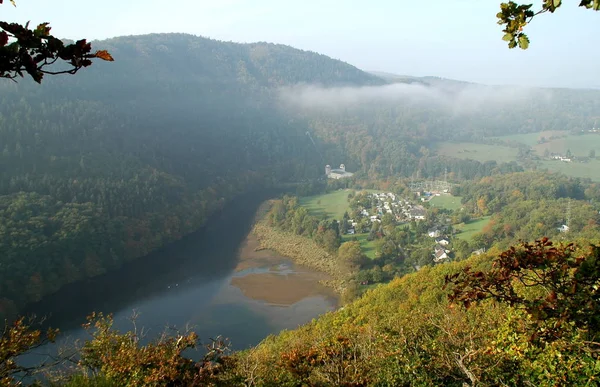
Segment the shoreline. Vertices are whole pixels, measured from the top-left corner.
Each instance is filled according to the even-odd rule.
[[[328,299],[335,299],[336,309],[340,303],[339,294],[330,286],[325,285],[333,278],[328,274],[297,262],[293,258],[280,253],[272,248],[264,248],[253,229],[248,235],[245,241],[240,247],[238,255],[239,259],[238,264],[234,270],[234,273],[249,271],[249,273],[231,278],[231,284],[241,290],[246,297],[257,300],[261,300],[271,305],[282,306],[289,306],[308,298],[322,296]],[[253,272],[251,270],[268,267],[270,271],[262,272]],[[291,270],[288,265],[294,265]]]
[[[259,253],[262,251],[271,251],[288,258],[297,265],[306,267],[321,273],[325,274],[330,278],[318,280],[320,284],[333,290],[338,296],[342,296],[347,286],[347,280],[345,275],[340,270],[336,261],[336,257],[327,252],[319,246],[312,240],[298,235],[277,229],[267,224],[265,216],[272,203],[272,200],[266,200],[259,208],[257,212],[255,224],[250,234],[254,236],[258,242],[258,247],[255,248],[254,253]]]

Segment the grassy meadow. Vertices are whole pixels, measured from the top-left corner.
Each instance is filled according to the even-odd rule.
[[[432,207],[442,208],[452,210],[458,209],[462,207],[461,201],[462,197],[455,196],[449,195],[442,195],[440,196],[436,196],[432,198],[429,202]]]
[[[473,235],[482,231],[485,226],[489,223],[491,216],[487,216],[477,219],[475,219],[465,224],[458,225],[454,228],[460,231],[456,236],[456,237],[464,240],[468,242],[472,240]]]
[[[325,216],[329,219],[333,219],[341,221],[345,211],[347,211],[349,206],[348,195],[353,191],[347,189],[345,190],[340,190],[325,194],[300,198],[300,204],[308,209],[310,214],[318,217]]]
[[[554,136],[559,137],[565,136],[569,133],[565,131],[541,131],[543,132],[538,132],[522,134],[516,134],[505,136],[495,137],[501,140],[508,141],[513,141],[517,142],[534,147],[542,137],[549,138]]]
[[[572,177],[589,178],[595,181],[600,181],[600,134],[592,133],[580,135],[572,135],[565,131],[546,131],[542,132],[495,137],[495,138],[506,141],[514,141],[531,146],[536,155],[544,160],[539,161],[539,168],[561,173]],[[498,145],[491,145],[472,143],[439,143],[436,148],[437,154],[464,159],[471,159],[482,162],[494,160],[500,163],[504,162],[517,161],[517,148]],[[556,160],[543,159],[546,149],[551,153],[566,155],[568,149],[576,157],[587,158],[592,150],[596,152],[597,158],[584,163],[575,161],[569,163]],[[560,137],[539,145],[538,143],[542,136],[548,138],[552,136]]]
[[[546,169],[550,171],[562,173],[568,176],[583,178],[589,178],[594,181],[600,181],[600,160],[592,160],[586,163],[574,162],[569,163],[556,160],[545,160],[540,162],[540,169]]]
[[[517,149],[504,146],[491,145],[472,143],[439,143],[436,149],[437,153],[441,155],[463,159],[470,159],[482,162],[489,161],[506,162],[517,161]]]

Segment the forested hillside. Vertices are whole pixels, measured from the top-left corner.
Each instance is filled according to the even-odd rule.
[[[420,177],[440,177],[447,169],[460,179],[471,179],[487,175],[498,167],[503,171],[517,171],[518,166],[499,166],[500,162],[488,162],[487,166],[471,160],[452,160],[435,154],[431,142],[487,142],[489,137],[514,133],[526,133],[550,130],[567,130],[575,132],[591,129],[600,121],[600,92],[596,90],[540,89],[513,86],[487,86],[432,77],[397,77],[383,75],[391,84],[379,87],[339,88],[298,87],[283,93],[289,113],[309,120],[324,152],[332,159],[344,158],[348,167],[365,171],[370,178],[399,175],[407,177],[418,173]]]
[[[41,86],[25,81],[0,83],[0,316],[8,314],[69,282],[102,273],[197,229],[209,215],[235,196],[253,188],[319,176],[322,168],[306,135],[307,125],[301,121],[292,121],[273,109],[273,87],[301,82],[329,85],[376,85],[384,82],[347,64],[320,55],[271,44],[246,45],[227,43],[186,35],[169,34],[118,38],[96,43],[96,47],[109,49],[117,61],[106,66],[99,64],[75,77],[49,79]]]
[[[487,87],[432,78],[386,80],[325,56],[280,45],[227,43],[183,34],[158,34],[117,38],[95,43],[96,49],[107,49],[116,59],[111,63],[98,63],[74,77],[47,78],[41,86],[28,81],[0,83],[0,314],[7,315],[72,281],[103,273],[197,229],[229,200],[249,189],[322,176],[324,164],[344,163],[361,178],[416,176],[427,178],[448,174],[458,180],[523,170],[517,163],[480,162],[437,156],[430,146],[432,142],[482,138],[486,135],[591,126],[600,111],[598,91],[538,90]]]

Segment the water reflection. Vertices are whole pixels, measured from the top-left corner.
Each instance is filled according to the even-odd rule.
[[[30,307],[28,313],[48,316],[47,325],[60,328],[71,340],[89,337],[80,327],[89,313],[96,311],[115,314],[115,328],[126,331],[132,327],[128,318],[135,309],[139,315],[137,325],[146,328],[148,338],[157,337],[167,325],[180,327],[191,326],[203,340],[220,335],[230,338],[235,349],[253,346],[269,334],[285,329],[292,328],[336,307],[337,301],[332,293],[317,283],[323,276],[295,266],[288,260],[268,251],[257,251],[258,241],[247,237],[252,225],[256,209],[266,197],[262,195],[249,195],[235,202],[208,222],[208,227],[146,257],[130,263],[118,271],[83,282],[70,285],[39,303]]]

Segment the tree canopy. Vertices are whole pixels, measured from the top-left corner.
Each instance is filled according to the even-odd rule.
[[[67,44],[50,34],[51,28],[47,22],[42,23],[33,28],[29,28],[29,22],[24,25],[0,21],[0,78],[14,79],[18,77],[23,77],[26,72],[36,83],[41,83],[44,75],[69,74],[74,74],[82,68],[92,65],[92,59],[96,58],[108,61],[113,61],[113,57],[105,50],[92,52],[91,44],[84,39],[79,40],[71,44]],[[10,0],[12,4],[16,6],[14,0]],[[4,0],[0,0],[1,5]]]

